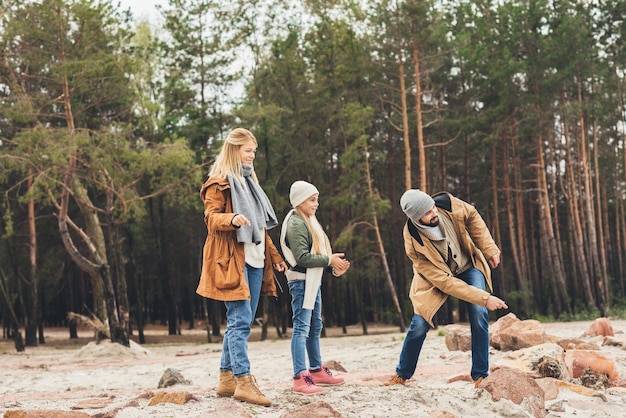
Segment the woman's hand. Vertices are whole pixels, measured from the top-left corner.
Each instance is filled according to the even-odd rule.
[[[231,223],[233,226],[240,227],[246,225],[251,225],[250,220],[249,222],[248,218],[241,214],[234,214],[236,215],[232,218]]]

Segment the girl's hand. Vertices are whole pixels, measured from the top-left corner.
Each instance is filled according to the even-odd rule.
[[[345,253],[335,253],[331,255],[330,260],[330,264],[334,269],[338,271],[345,270],[349,267],[349,262],[343,258],[345,255]]]
[[[350,262],[344,259],[345,253],[336,253],[331,255],[330,261],[330,265],[332,266],[333,275],[340,276],[345,273],[350,266]]]
[[[348,264],[346,268],[342,269],[339,269],[333,268],[333,275],[338,277],[344,274],[350,267],[350,262],[346,260],[345,260]]]

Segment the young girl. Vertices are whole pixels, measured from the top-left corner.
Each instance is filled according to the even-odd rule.
[[[258,183],[253,167],[257,146],[256,137],[249,131],[238,127],[229,134],[200,192],[204,205],[204,218],[208,232],[203,252],[203,265],[197,293],[208,298],[224,301],[226,308],[226,323],[220,367],[220,379],[216,390],[219,397],[230,396],[236,399],[265,406],[271,405],[271,400],[263,395],[250,372],[250,364],[247,351],[247,343],[261,294],[277,296],[272,267],[283,272],[287,267],[266,231],[277,225],[276,215],[266,195]]]
[[[326,268],[332,268],[333,275],[340,276],[351,266],[342,253],[333,253],[327,236],[314,215],[319,205],[318,200],[319,192],[315,186],[305,181],[297,181],[292,184],[290,191],[290,202],[293,208],[286,216],[281,231],[281,247],[284,255],[291,267],[286,273],[289,289],[292,299],[293,321],[293,330],[291,342],[291,351],[294,371],[293,391],[297,393],[310,394],[323,392],[323,388],[317,385],[335,385],[343,383],[343,378],[333,376],[329,369],[322,364],[320,349],[320,334],[322,329],[321,306],[321,293],[320,288],[322,276]],[[310,368],[307,370],[307,355]]]

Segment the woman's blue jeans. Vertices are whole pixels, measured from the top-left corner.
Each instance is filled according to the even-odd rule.
[[[245,275],[250,291],[250,300],[225,301],[226,311],[226,329],[224,334],[222,355],[220,365],[220,371],[228,371],[232,370],[234,375],[238,377],[250,374],[250,364],[247,349],[247,344],[250,333],[251,326],[254,320],[259,301],[264,269],[251,267],[246,263],[245,270]]]
[[[468,314],[470,323],[472,352],[472,366],[470,374],[473,380],[483,377],[487,377],[489,372],[489,342],[488,325],[489,319],[487,309],[483,306],[467,303]],[[402,347],[399,364],[396,368],[396,373],[400,378],[408,379],[412,377],[416,368],[420,352],[430,326],[422,316],[414,314]],[[457,277],[472,286],[485,290],[485,278],[481,271],[473,267],[457,276]]]
[[[310,369],[316,369],[321,367],[322,363],[320,347],[320,336],[322,329],[321,302],[321,289],[318,289],[313,309],[303,309],[303,305],[305,289],[305,280],[291,280],[287,282],[292,299],[293,323],[293,331],[291,341],[291,350],[294,373],[294,377],[298,376],[301,372],[307,370],[307,354]]]

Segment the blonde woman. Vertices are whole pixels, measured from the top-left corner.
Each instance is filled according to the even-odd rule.
[[[277,225],[276,215],[267,196],[259,184],[253,167],[257,146],[256,137],[249,131],[239,127],[229,134],[209,173],[208,179],[201,187],[200,195],[204,203],[204,219],[208,232],[203,251],[203,265],[197,294],[209,298],[225,302],[227,320],[220,366],[220,379],[216,390],[219,397],[231,396],[235,399],[265,406],[271,405],[271,400],[260,391],[254,378],[250,373],[250,363],[247,351],[247,342],[261,295],[277,296],[273,273],[273,268],[279,271],[286,271],[287,267],[266,231]]]
[[[293,208],[286,216],[281,231],[281,248],[290,268],[286,274],[290,293],[292,298],[293,326],[291,349],[294,372],[293,379],[293,389],[294,393],[313,394],[323,392],[321,385],[338,385],[344,382],[343,378],[334,376],[322,362],[320,348],[320,336],[322,328],[320,285],[324,271],[329,268],[337,277],[342,274],[351,266],[342,253],[333,253],[328,238],[315,216],[319,203],[319,192],[315,186],[305,181],[295,181],[290,188],[290,202]],[[307,369],[307,357],[309,365]]]

